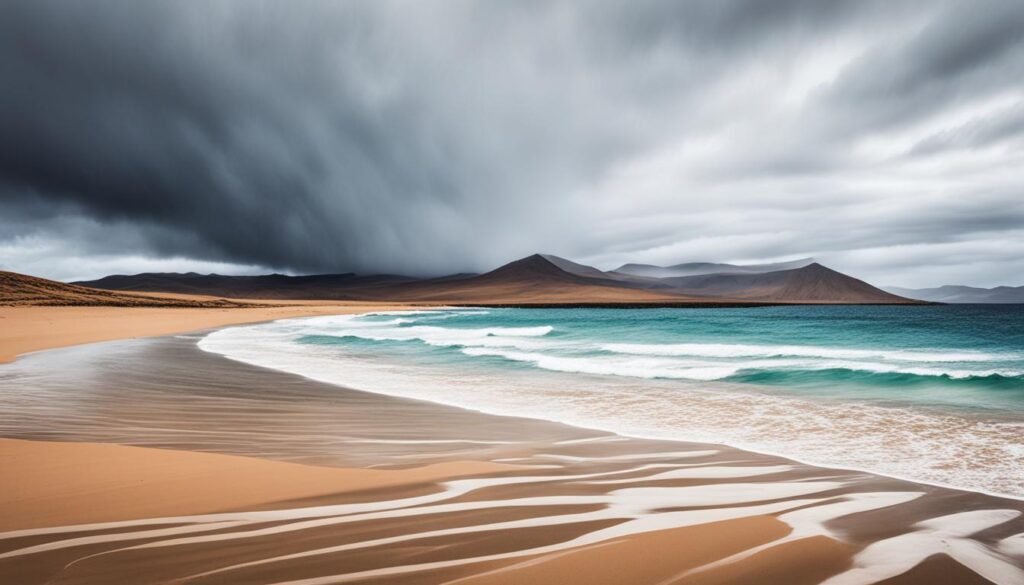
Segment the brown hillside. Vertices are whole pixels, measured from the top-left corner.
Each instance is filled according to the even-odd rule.
[[[888,293],[865,282],[815,263],[800,268],[757,274],[713,274],[665,279],[672,282],[679,292],[690,294],[701,294],[771,302],[798,303],[848,303],[859,304],[882,303],[912,304],[918,302]]]
[[[25,305],[48,306],[111,306],[134,307],[234,307],[247,306],[241,303],[219,299],[189,299],[125,293],[94,289],[11,272],[0,271],[0,306],[20,306]]]

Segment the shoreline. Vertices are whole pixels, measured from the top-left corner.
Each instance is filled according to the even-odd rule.
[[[723,444],[640,438],[554,422],[504,415],[350,389],[236,361],[198,349],[192,335],[58,349],[30,355],[0,369],[0,386],[17,384],[18,374],[35,375],[41,408],[15,412],[2,437],[18,427],[40,449],[61,448],[53,437],[80,437],[85,449],[133,449],[143,463],[173,457],[187,474],[198,470],[200,459],[232,461],[255,470],[242,481],[209,477],[184,489],[228,498],[220,509],[198,508],[182,516],[144,517],[86,531],[65,525],[0,539],[0,575],[20,583],[46,582],[56,573],[82,583],[118,582],[130,575],[149,582],[261,582],[379,580],[476,583],[557,582],[584,574],[595,583],[815,583],[850,571],[878,571],[867,551],[907,537],[922,538],[921,550],[931,551],[948,533],[931,536],[917,527],[932,523],[985,550],[995,575],[1024,575],[1024,559],[1005,555],[1024,539],[1024,508],[1019,501],[881,476],[876,473],[819,466]],[[414,478],[445,464],[502,466],[355,491],[335,489],[240,505],[229,502],[238,489],[269,490],[266,478],[297,478],[307,491],[304,475],[387,474]],[[971,576],[978,568],[939,550],[925,559],[908,553],[896,569],[906,583],[930,583],[934,564]],[[80,551],[74,547],[5,556],[35,546],[53,547],[82,533],[94,543]],[[76,419],[64,419],[60,410],[68,392],[75,396]],[[78,457],[85,481],[104,479],[88,467],[89,457]],[[983,540],[970,539],[972,522],[982,527]],[[109,446],[129,439],[152,448]],[[43,478],[58,493],[71,487]],[[683,559],[680,551],[700,549],[704,552]],[[172,501],[184,492],[163,492]]]
[[[12,319],[15,326],[5,329],[5,335],[0,337],[0,365],[12,362],[19,357],[53,349],[118,340],[203,332],[207,334],[214,330],[237,325],[252,324],[277,320],[332,315],[358,314],[382,311],[412,311],[445,308],[450,305],[399,304],[368,302],[349,302],[327,303],[315,301],[283,301],[283,304],[269,304],[264,308],[181,308],[147,307],[132,308],[116,307],[0,307],[0,324],[9,325]],[[547,418],[529,417],[554,424],[641,440],[672,441],[722,446],[767,456],[783,458],[804,465],[826,469],[864,473],[906,482],[967,493],[974,493],[1000,499],[1024,502],[1024,496],[913,478],[867,468],[801,459],[791,454],[728,443],[623,432]],[[35,338],[29,342],[32,349],[25,349],[22,339],[11,342],[8,336],[27,324],[36,327],[41,321],[56,322],[56,327],[66,326],[68,321],[79,321],[84,311],[108,322],[111,313],[134,319],[141,313],[145,317],[187,316],[186,324],[174,323],[171,331],[166,331],[167,325],[159,321],[146,323],[127,332],[120,330],[109,336],[107,330],[88,332],[82,339],[67,343],[43,333],[47,343],[45,347],[34,348]],[[516,415],[474,409],[447,402],[430,400],[431,403],[492,416],[520,418]],[[478,307],[556,308],[552,305],[458,305]],[[405,399],[401,397],[367,390],[350,388],[302,376],[312,381],[392,398]],[[636,308],[603,304],[598,308]],[[776,303],[751,305],[759,307],[785,305]],[[583,306],[558,304],[558,308],[572,308]],[[649,304],[645,308],[658,308]]]
[[[350,302],[326,303],[315,301],[284,301],[283,304],[269,304],[264,308],[181,308],[147,307],[132,308],[118,307],[0,307],[0,324],[8,326],[0,340],[0,365],[12,362],[19,357],[53,349],[125,339],[205,332],[237,325],[250,324],[286,319],[333,315],[357,314],[381,311],[430,310],[448,307],[448,305],[380,304],[373,302]],[[868,468],[801,459],[791,454],[748,446],[691,439],[623,432],[547,418],[531,417],[545,422],[641,440],[674,441],[722,446],[767,456],[783,458],[800,464],[827,469],[864,473],[916,484],[1022,502],[1024,497],[1000,492],[908,477]],[[67,326],[70,321],[79,321],[85,312],[108,322],[112,314],[128,317],[136,324],[135,317],[188,317],[184,324],[176,321],[168,332],[166,323],[151,321],[129,331],[118,330],[111,337],[109,330],[85,332],[83,338],[67,343],[46,333],[39,336],[45,340],[46,346],[36,348],[37,339],[28,340],[27,350],[23,339],[10,340],[10,334],[26,326],[37,327],[40,322],[56,323],[55,327]],[[436,404],[491,416],[518,416],[473,409],[443,401],[429,401]],[[402,400],[397,396],[360,389],[356,390]],[[512,305],[459,305],[499,308]],[[777,306],[781,304],[759,304],[751,306]],[[558,307],[570,308],[582,305],[559,305]],[[600,308],[617,308],[613,305],[603,304]],[[319,383],[332,383],[301,376]],[[541,308],[555,308],[546,304]],[[541,305],[523,306],[537,308]],[[650,309],[656,305],[644,305]]]
[[[20,356],[44,350],[122,339],[170,335],[232,325],[261,322],[287,318],[368,312],[379,310],[413,310],[427,306],[397,303],[326,302],[284,301],[278,302],[252,301],[267,306],[226,308],[46,306],[0,306],[0,364],[12,362]]]
[[[664,442],[675,442],[685,444],[700,444],[712,447],[723,447],[760,455],[783,459],[799,464],[826,470],[861,473],[918,485],[971,494],[976,494],[1001,499],[1024,503],[1024,495],[1006,494],[978,488],[971,488],[902,476],[873,469],[804,460],[791,454],[772,451],[744,445],[737,445],[730,443],[625,432],[550,418],[503,413],[467,407],[450,402],[406,397],[346,386],[302,375],[284,372],[317,383],[331,385],[344,390],[363,392],[396,400],[420,400],[449,408],[454,408],[490,417],[525,418],[573,428],[582,431],[591,431],[599,433],[606,433],[627,439]],[[269,371],[282,372],[273,368],[248,363],[212,352],[208,352],[254,368],[261,368]]]
[[[488,405],[470,404],[444,397],[427,396],[373,389],[359,386],[354,382],[350,383],[332,380],[328,375],[317,376],[304,374],[300,370],[267,366],[255,361],[235,357],[204,347],[201,340],[197,347],[206,352],[253,367],[299,376],[312,382],[331,385],[338,388],[353,389],[395,399],[424,400],[431,403],[497,417],[525,417],[584,430],[613,434],[628,438],[657,441],[671,441],[722,446],[762,455],[783,458],[796,463],[826,469],[864,473],[920,485],[980,495],[1017,502],[1024,502],[1024,495],[990,489],[978,486],[964,485],[933,479],[921,478],[871,467],[802,456],[792,451],[770,449],[743,443],[708,439],[704,436],[681,436],[668,432],[660,434],[623,429],[622,425],[606,424],[594,419],[586,420],[564,416],[560,418],[543,413],[533,412],[512,412]]]

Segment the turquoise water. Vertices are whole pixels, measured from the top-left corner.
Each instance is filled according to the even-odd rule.
[[[385,349],[398,343],[423,346],[425,351],[440,347],[452,363],[484,359],[495,366],[522,364],[558,371],[650,378],[711,380],[772,385],[807,393],[896,401],[905,400],[970,407],[1024,408],[1024,307],[954,305],[937,307],[779,307],[748,309],[504,309],[428,314],[397,320],[392,314],[361,318],[361,322],[381,325],[300,338],[300,344],[345,344],[369,341]]]
[[[200,347],[240,360],[361,389],[440,402],[494,413],[537,417],[635,435],[726,443],[823,464],[860,468],[915,479],[1024,497],[1024,307],[951,305],[912,307],[804,306],[737,309],[465,309],[315,318],[220,330],[203,340]]]

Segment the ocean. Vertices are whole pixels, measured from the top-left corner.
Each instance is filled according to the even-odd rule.
[[[454,309],[292,319],[216,330],[198,342],[202,349],[244,362],[359,390],[430,401],[496,414],[532,417],[639,437],[722,443],[818,465],[862,470],[922,482],[1024,499],[1024,307],[1000,305],[947,305],[943,306],[799,306],[721,309]]]

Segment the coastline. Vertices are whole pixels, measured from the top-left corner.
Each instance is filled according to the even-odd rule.
[[[10,362],[20,355],[55,348],[122,339],[176,334],[222,326],[273,320],[294,317],[357,313],[378,310],[398,310],[420,306],[397,303],[294,301],[246,301],[252,304],[263,304],[263,307],[202,308],[154,307],[54,306],[0,306],[0,364]]]
[[[636,438],[730,445],[743,450],[788,458],[809,465],[877,474],[895,479],[1018,500],[1024,496],[1015,449],[1019,448],[1019,420],[1004,412],[973,414],[939,402],[899,401],[904,389],[893,383],[883,389],[896,399],[872,400],[857,395],[860,388],[853,386],[847,394],[809,391],[804,387],[687,378],[689,371],[677,372],[655,359],[624,362],[622,356],[666,355],[658,350],[727,355],[731,351],[792,351],[797,355],[829,355],[830,350],[850,353],[858,350],[807,346],[779,346],[778,339],[765,345],[621,345],[621,349],[582,339],[573,317],[554,314],[531,318],[529,312],[453,311],[451,315],[389,315],[366,320],[347,317],[286,321],[251,327],[234,327],[212,332],[199,341],[198,348],[246,364],[302,376],[314,381],[396,397],[417,399],[498,416],[521,416]],[[945,355],[938,350],[907,354],[912,359],[940,362]],[[907,380],[906,394],[925,394]],[[607,319],[598,311],[580,320]],[[371,349],[360,340],[374,340]]]
[[[145,560],[156,583],[164,573],[195,575],[217,565],[274,569],[275,583],[334,575],[334,581],[390,578],[402,582],[557,582],[569,575],[586,575],[594,582],[622,582],[622,565],[637,582],[768,582],[815,583],[856,568],[873,545],[922,533],[916,526],[965,512],[981,522],[994,511],[1003,511],[988,526],[957,538],[989,547],[1011,560],[1003,575],[1024,563],[998,551],[1013,550],[1024,531],[1019,518],[1024,506],[979,494],[912,483],[866,473],[805,465],[788,459],[716,445],[630,438],[542,421],[504,417],[336,387],[206,354],[198,363],[193,340],[160,338],[46,352],[23,358],[38,370],[76,355],[71,367],[87,367],[93,376],[98,408],[130,390],[141,406],[117,405],[118,421],[102,423],[112,413],[98,412],[95,427],[59,428],[24,438],[85,437],[94,432],[105,443],[127,438],[123,421],[175,419],[177,402],[200,399],[208,419],[196,422],[206,430],[179,428],[154,433],[151,426],[135,431],[140,442],[160,449],[85,444],[85,450],[133,449],[141,462],[172,456],[186,475],[202,468],[200,461],[223,458],[258,470],[241,481],[261,499],[168,511],[184,534],[206,532],[211,520],[187,521],[184,516],[255,509],[290,511],[276,517],[277,526],[304,526],[310,506],[402,506],[411,498],[448,496],[445,513],[422,517],[411,525],[384,518],[360,525],[362,531],[316,529],[315,542],[268,536],[251,547],[227,534],[272,526],[255,517],[213,532],[223,538],[140,552],[129,546],[173,537],[129,538],[124,531],[153,531],[164,524],[146,520],[161,512],[146,511],[130,525],[101,529],[99,535],[116,532],[131,541],[92,545],[85,549],[0,559],[0,575],[37,578],[69,566],[61,575],[99,584]],[[937,553],[937,559],[908,559],[903,582],[927,584],[936,563],[959,575],[963,565],[954,557]],[[80,531],[59,531],[0,539],[4,553],[64,539]],[[241,457],[182,451],[235,452],[249,443],[265,443],[264,452]],[[485,478],[474,490],[459,494],[452,479],[468,475]],[[125,389],[108,387],[113,378],[102,375],[102,358],[120,363],[116,379]],[[295,559],[268,560],[267,546],[294,549]],[[293,433],[297,427],[312,438],[304,444],[293,437],[267,443],[269,435]],[[244,578],[249,568],[239,567],[197,581],[219,582],[218,577]],[[296,480],[280,493],[261,482],[270,477]],[[192,397],[179,394],[207,378],[218,383]],[[255,383],[284,397],[250,398]],[[327,445],[320,431],[332,428],[346,439]],[[223,475],[189,487],[239,483]],[[261,428],[274,419],[294,419],[296,427]],[[378,473],[395,474],[392,483],[374,484],[368,477]],[[179,369],[148,373],[153,365],[176,363]],[[143,481],[158,481],[142,466],[135,468]],[[61,449],[67,445],[35,442],[29,447]],[[108,551],[89,562],[75,560],[99,550]],[[195,379],[179,380],[186,367],[195,369]],[[474,507],[477,501],[490,502],[491,514]],[[307,456],[311,448],[338,455]],[[350,490],[355,477],[368,489]],[[347,554],[322,551],[347,545]],[[242,421],[266,413],[250,427]],[[701,554],[679,553],[706,545]],[[84,467],[91,456],[74,457]],[[54,461],[48,456],[34,456],[36,462]],[[331,480],[306,480],[324,473]]]

